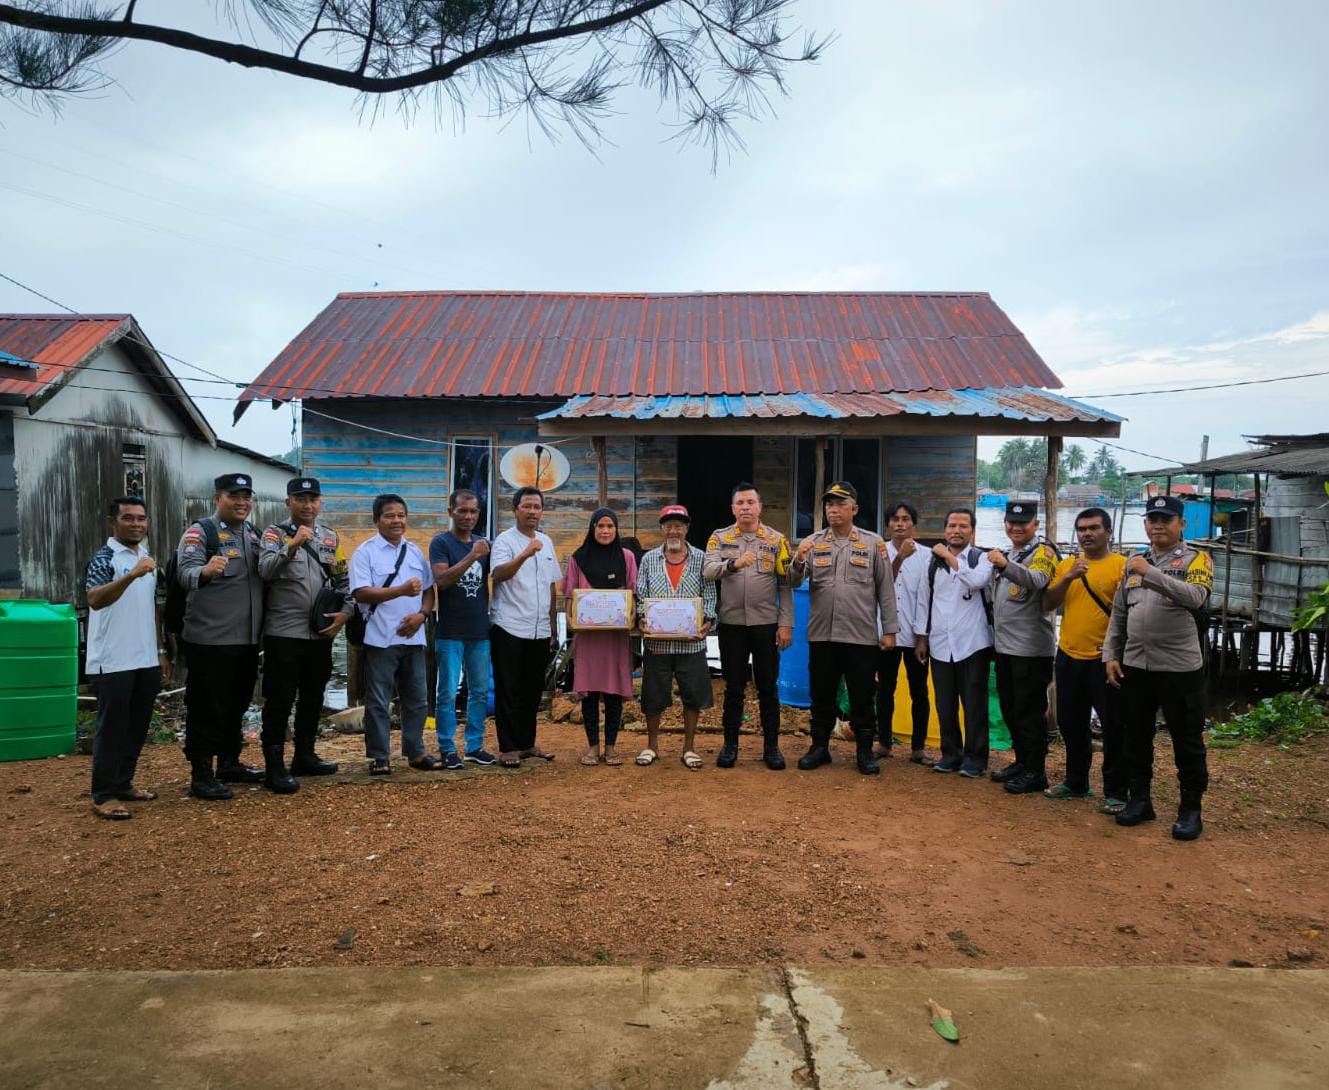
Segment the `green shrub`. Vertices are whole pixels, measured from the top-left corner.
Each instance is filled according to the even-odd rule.
[[[1303,692],[1286,692],[1264,699],[1245,712],[1226,722],[1216,725],[1213,732],[1216,739],[1271,741],[1283,746],[1294,744],[1312,734],[1329,730],[1329,718],[1321,701],[1308,690]]]

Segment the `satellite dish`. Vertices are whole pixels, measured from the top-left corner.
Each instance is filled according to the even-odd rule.
[[[504,481],[514,489],[527,486],[535,486],[544,491],[556,490],[566,482],[570,473],[570,467],[566,456],[555,447],[531,443],[520,445],[507,451],[500,460],[499,471]]]

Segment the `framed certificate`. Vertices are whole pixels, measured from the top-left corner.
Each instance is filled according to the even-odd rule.
[[[642,629],[645,636],[659,638],[696,638],[703,624],[703,606],[701,598],[644,598],[642,602]]]
[[[632,591],[627,589],[588,589],[574,589],[568,612],[568,624],[574,630],[628,631],[632,627],[634,615],[634,596]]]

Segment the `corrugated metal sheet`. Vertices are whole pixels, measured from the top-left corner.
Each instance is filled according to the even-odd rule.
[[[83,361],[108,338],[128,328],[129,315],[0,315],[0,350],[35,365],[37,369],[33,377],[7,377],[0,380],[0,393],[31,397],[39,393],[49,384]]]
[[[420,292],[340,294],[242,393],[237,417],[252,399],[387,397],[565,397],[594,394],[629,396],[894,392],[1001,387],[1058,387],[1062,384],[988,294],[874,293],[593,294]]]
[[[578,396],[556,409],[539,415],[537,419],[582,419],[606,417],[643,420],[670,419],[767,419],[790,417],[841,419],[908,415],[980,417],[1027,421],[1065,421],[1088,422],[1121,421],[1120,417],[1048,391],[1019,387],[1015,388],[951,390],[885,394],[810,394],[698,397],[632,397]]]

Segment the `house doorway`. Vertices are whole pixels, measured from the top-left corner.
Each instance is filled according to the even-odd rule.
[[[678,500],[688,509],[692,519],[688,536],[689,542],[703,550],[712,531],[732,523],[731,496],[733,486],[738,482],[752,479],[754,443],[751,437],[723,438],[680,437],[677,441]]]

